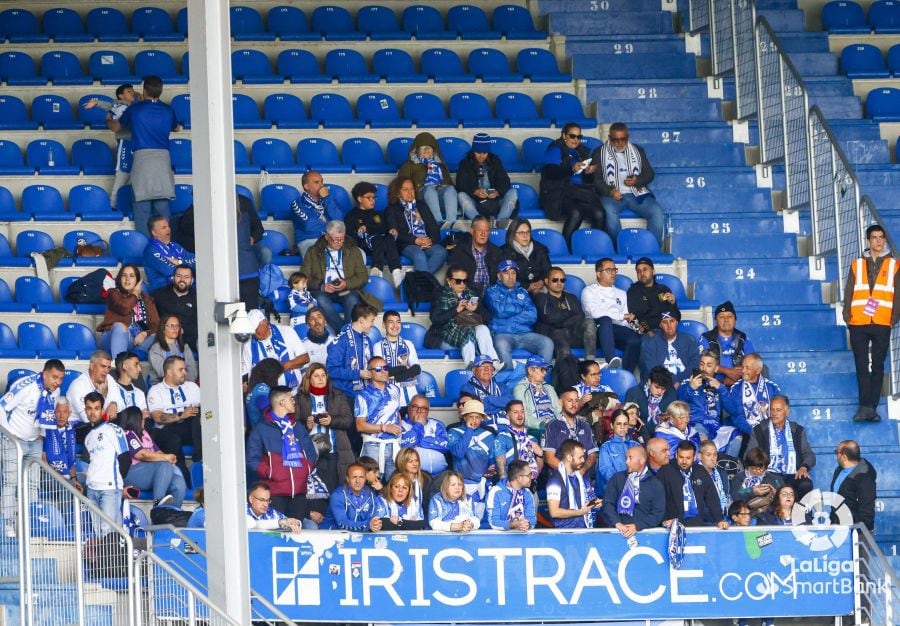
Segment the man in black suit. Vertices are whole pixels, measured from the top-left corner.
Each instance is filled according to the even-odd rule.
[[[649,470],[647,466],[647,453],[642,446],[633,446],[626,451],[626,470],[613,475],[607,484],[604,495],[603,514],[608,524],[618,530],[626,538],[631,537],[638,531],[659,526],[664,519],[666,506],[663,486]]]
[[[862,458],[860,448],[857,442],[853,440],[846,440],[839,443],[835,451],[838,465],[835,469],[831,484],[831,491],[837,493],[843,497],[848,508],[852,514],[854,523],[863,523],[870,531],[874,531],[874,525],[876,494],[876,483],[877,473],[874,467],[869,462]]]
[[[730,493],[730,482],[727,473],[722,469],[718,467],[718,451],[715,442],[710,440],[706,440],[701,443],[699,452],[700,456],[700,465],[708,471],[713,483],[723,512],[727,511],[732,499]]]
[[[714,525],[727,530],[728,525],[724,518],[722,509],[714,483],[708,471],[701,465],[695,463],[696,451],[693,443],[689,441],[681,441],[676,449],[675,463],[669,463],[660,469],[657,477],[663,484],[665,490],[666,508],[664,525],[668,526],[675,517],[686,526],[695,526]]]

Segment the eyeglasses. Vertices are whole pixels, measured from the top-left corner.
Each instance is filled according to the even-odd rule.
[[[181,325],[176,323],[174,324],[167,324],[169,323],[165,324],[165,328],[170,329],[180,329]]]
[[[360,197],[360,198],[368,200],[370,200],[370,201],[375,199],[375,195],[373,194],[366,194],[361,196]]]
[[[616,137],[609,136],[609,141],[615,143],[627,142],[629,138],[630,137],[626,134],[627,135]]]
[[[409,405],[409,409],[422,410],[427,410],[430,408],[426,405]]]
[[[600,272],[613,273],[618,273],[619,270],[616,268],[606,268],[599,271],[602,271]]]
[[[519,231],[516,231],[515,235],[530,235],[532,231],[530,230],[523,230]]]
[[[382,372],[387,372],[389,369],[389,367],[385,365],[386,366],[378,366],[372,367],[371,366],[370,371],[379,373]]]
[[[568,133],[566,135],[567,138],[574,139],[581,141],[582,140],[584,136],[582,134],[578,134]]]
[[[458,278],[453,277],[449,278],[450,283],[451,282],[458,285],[463,284],[465,283],[467,279],[465,278]]]
[[[271,498],[260,498],[256,496],[251,494],[251,498],[259,502],[267,504],[271,503]]]
[[[549,281],[551,283],[565,283],[565,278],[550,278]]]

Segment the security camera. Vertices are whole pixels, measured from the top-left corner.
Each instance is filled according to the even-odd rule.
[[[255,331],[250,322],[243,302],[235,302],[233,303],[216,303],[215,312],[215,318],[218,323],[228,323],[229,327],[229,332],[237,342],[243,344],[250,340],[253,336]]]

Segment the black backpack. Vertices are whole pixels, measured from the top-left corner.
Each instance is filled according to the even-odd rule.
[[[407,273],[403,280],[402,285],[406,300],[410,313],[414,315],[417,305],[421,303],[426,303],[431,304],[439,295],[442,289],[434,275],[428,272],[420,271],[412,271]]]
[[[64,298],[67,302],[74,304],[101,304],[105,303],[106,291],[104,287],[104,282],[109,275],[106,269],[101,268],[93,271],[82,277],[74,280],[67,289]]]
[[[171,525],[177,527],[187,527],[188,522],[192,514],[190,511],[186,511],[167,505],[153,507],[150,512],[151,523],[154,525]]]
[[[578,384],[581,380],[579,373],[579,362],[577,358],[570,354],[557,359],[552,371],[552,384],[557,393],[561,393],[565,390]]]

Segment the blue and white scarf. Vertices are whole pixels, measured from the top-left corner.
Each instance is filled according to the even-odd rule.
[[[358,370],[368,366],[368,363],[372,356],[369,343],[364,337],[362,341],[362,351],[361,360],[357,346],[357,342],[356,338],[357,332],[353,330],[352,326],[347,326],[343,333],[347,337],[349,349],[351,353],[349,367],[351,369]],[[354,389],[361,389],[363,385],[360,379],[354,382]]]
[[[651,392],[649,379],[644,386],[644,392],[647,398],[648,406],[648,421],[653,424],[658,424],[658,417],[660,413],[660,405],[662,397],[663,396],[655,397]]]
[[[420,519],[416,514],[416,512],[403,504],[387,498],[381,497],[380,507],[385,514],[384,517],[396,517],[403,520],[416,520]]]
[[[680,470],[680,472],[683,478],[683,494],[684,516],[685,519],[690,519],[697,516],[699,513],[695,494],[691,478],[691,470],[686,471]]]
[[[321,221],[326,221],[326,208],[323,201],[314,199],[308,192],[304,191],[301,195],[301,202],[303,206],[311,210],[314,216]]]
[[[405,202],[401,202],[404,212],[404,216],[411,236],[415,238],[427,236],[424,221],[416,207],[416,202],[414,201],[409,203]]]
[[[273,324],[269,326],[271,331],[270,340],[273,348],[277,355],[280,362],[285,363],[292,359],[288,350],[278,325]],[[251,356],[252,364],[255,365],[261,360],[268,358],[264,343],[254,337],[251,346]],[[295,388],[300,384],[294,370],[285,370],[283,374],[286,385],[292,388]]]
[[[768,469],[782,475],[794,475],[797,471],[797,457],[794,443],[789,421],[785,420],[783,428],[784,448],[779,442],[780,437],[777,435],[775,424],[769,423],[769,445],[771,462]]]
[[[382,354],[389,367],[404,366],[409,366],[409,357],[410,351],[405,340],[399,338],[395,341],[391,341],[386,335],[381,342],[381,348]]]
[[[576,470],[571,477],[567,475],[564,464],[560,463],[557,470],[567,491],[567,496],[569,508],[573,511],[579,509],[586,504],[589,499],[587,486],[581,473]],[[593,528],[593,514],[589,512],[583,516],[585,528]]]
[[[317,471],[314,467],[309,473],[307,477],[307,491],[306,496],[308,500],[327,500],[330,494],[327,486],[321,478],[317,475]]]
[[[423,185],[431,185],[440,186],[442,179],[442,175],[439,162],[435,159],[428,159],[422,158],[421,160],[422,164],[426,166],[427,170],[426,178]]]
[[[727,513],[728,507],[730,503],[728,495],[725,492],[724,483],[718,469],[714,467],[711,472],[711,476],[716,489],[723,513]]]
[[[616,151],[613,147],[611,142],[606,142],[602,148],[602,157],[606,183],[618,189],[624,185],[624,179],[630,176],[637,176],[641,174],[642,170],[642,160],[639,152],[635,146],[630,142],[628,142],[624,151],[624,155],[627,162],[627,170],[623,178],[620,173],[616,156]],[[642,196],[651,192],[645,187],[632,187],[634,196]]]
[[[511,492],[511,501],[506,516],[506,520],[509,522],[524,518],[525,514],[525,500],[524,489],[513,489],[512,487],[508,487]]]
[[[621,515],[633,516],[636,503],[640,503],[640,481],[647,475],[648,469],[646,465],[641,472],[632,472],[628,474],[626,481],[617,503],[617,512]]]
[[[515,447],[515,451],[517,460],[521,460],[527,462],[531,469],[532,479],[536,479],[539,472],[535,454],[532,445],[531,439],[526,428],[520,431],[509,427],[509,432],[511,433]]]
[[[68,478],[71,467],[70,462],[70,450],[74,455],[74,428],[71,424],[67,424],[63,429],[58,428],[48,431],[45,437],[45,445],[51,448],[46,454],[48,463],[58,472]]]
[[[683,562],[684,556],[684,550],[686,542],[686,535],[684,526],[678,518],[674,518],[670,526],[668,544],[668,554],[671,567],[676,570],[680,568]]]
[[[55,398],[53,398],[53,392],[47,391],[44,386],[43,372],[35,375],[35,382],[40,392],[35,412],[35,418],[39,427],[43,429],[52,430],[57,428],[55,413]]]
[[[758,381],[755,385],[742,380],[740,383],[742,391],[742,402],[747,422],[752,426],[756,426],[767,417],[768,411],[763,412],[759,402],[763,401],[769,404],[769,394],[767,380],[760,374]]]
[[[294,427],[288,415],[283,416],[279,416],[270,411],[270,415],[273,421],[280,429],[282,433],[282,463],[285,467],[294,468],[302,467],[304,458],[303,452],[301,450],[294,431]]]
[[[762,477],[754,475],[749,473],[749,471],[745,470],[745,477],[742,483],[742,489],[752,489],[760,485],[762,481]]]
[[[549,393],[545,390],[543,385],[529,384],[530,391],[535,408],[536,417],[541,421],[546,423],[554,419],[555,415]]]
[[[248,501],[246,512],[248,516],[256,520],[277,520],[284,519],[285,515],[270,506],[264,514],[260,515],[256,515],[253,511]]]
[[[336,438],[332,429],[319,423],[315,423],[310,434],[323,434],[328,436],[331,446],[331,451],[336,454],[337,450]],[[326,395],[317,395],[310,392],[312,415],[327,413]]]

